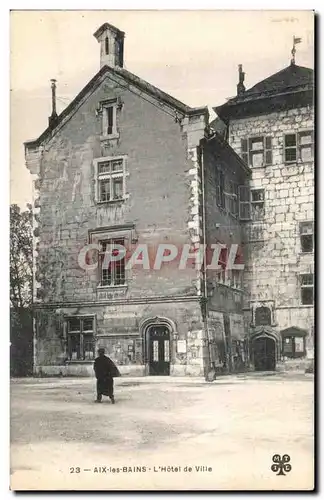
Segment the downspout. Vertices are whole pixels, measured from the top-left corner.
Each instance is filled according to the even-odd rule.
[[[206,333],[207,338],[208,358],[208,368],[205,373],[205,377],[206,381],[210,380],[209,374],[213,369],[212,380],[215,379],[215,371],[212,366],[210,347],[210,335],[208,321],[208,304],[207,281],[206,256],[206,219],[205,196],[205,175],[204,154],[204,150],[202,144],[206,141],[202,140],[200,142],[200,163],[201,167],[202,189],[202,212],[203,234],[203,246],[204,250],[203,269],[203,280],[204,284],[203,289],[203,301],[204,307],[203,311],[204,315],[204,325]]]

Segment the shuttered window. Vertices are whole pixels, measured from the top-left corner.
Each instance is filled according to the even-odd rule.
[[[264,203],[265,197],[265,189],[250,189],[249,186],[239,186],[239,218],[242,220],[253,220],[255,221],[264,219],[265,213],[265,207]]]
[[[262,167],[266,165],[271,165],[273,160],[272,153],[272,137],[268,136],[262,136],[258,137],[247,138],[241,139],[241,157],[244,162],[250,167],[255,168]]]
[[[314,154],[314,144],[313,131],[301,131],[303,132],[287,134],[284,137],[284,157],[285,163],[294,163],[298,161],[305,162],[313,160]]]

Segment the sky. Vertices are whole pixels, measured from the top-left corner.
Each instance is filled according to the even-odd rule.
[[[23,142],[38,137],[47,126],[51,108],[50,78],[57,78],[57,108],[60,113],[96,73],[100,69],[99,54],[99,44],[92,35],[100,25],[107,21],[125,32],[125,68],[158,87],[190,106],[208,105],[213,119],[212,106],[220,105],[227,99],[235,95],[238,81],[238,63],[243,65],[246,89],[290,64],[293,35],[302,38],[302,43],[297,45],[296,64],[314,68],[313,11],[247,11],[220,10],[206,11],[40,11],[11,11],[11,69],[10,88],[11,92],[10,153],[11,158],[10,201],[23,207],[32,200],[30,173],[25,166]]]

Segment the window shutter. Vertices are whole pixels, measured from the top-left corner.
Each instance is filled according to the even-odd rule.
[[[215,176],[216,178],[216,205],[219,206],[220,204],[220,193],[219,176],[219,172],[217,168],[216,170]]]
[[[220,185],[216,186],[216,203],[218,207],[220,204],[220,186],[218,186]]]
[[[272,137],[265,137],[265,165],[271,165],[272,163]]]
[[[244,162],[248,165],[248,140],[246,139],[241,139],[241,157]]]
[[[250,220],[251,216],[251,212],[250,193],[250,188],[247,186],[239,186],[239,218],[242,220]]]
[[[226,208],[225,205],[225,178],[224,173],[225,172],[221,171],[219,173],[219,177],[220,195],[220,204],[222,208]]]

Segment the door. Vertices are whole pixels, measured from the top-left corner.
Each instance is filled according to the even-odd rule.
[[[148,334],[149,334],[149,375],[170,375],[170,333],[168,327],[162,326],[154,326],[150,327]]]
[[[274,371],[276,367],[276,346],[274,340],[266,337],[260,337],[254,341],[254,363],[256,371]]]

